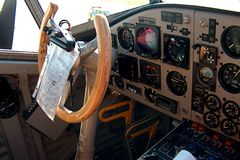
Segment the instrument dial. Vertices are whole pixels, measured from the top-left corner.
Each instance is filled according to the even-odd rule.
[[[172,71],[168,73],[167,77],[166,81],[167,79],[167,84],[169,88],[175,95],[180,96],[184,95],[187,91],[187,84],[186,80],[184,76],[178,72],[174,71]]]
[[[214,72],[211,68],[207,67],[202,67],[199,72],[199,76],[201,80],[203,83],[208,83],[206,84],[212,83],[213,80],[215,76],[214,77]]]
[[[224,50],[230,57],[237,58],[239,59],[240,57],[240,26],[231,26],[227,28],[226,28],[223,33],[222,35],[221,44],[222,42],[222,47]]]
[[[224,119],[221,123],[221,130],[226,134],[230,136],[233,136],[237,134],[238,130],[237,124],[233,121],[229,119]]]
[[[219,79],[220,83],[225,90],[231,93],[240,93],[240,67],[238,65],[230,63],[226,63],[220,68],[219,73]]]
[[[153,26],[148,26],[140,24],[139,23],[136,27],[136,48],[135,48],[137,53],[141,56],[151,58],[159,58],[160,54],[160,50],[159,46],[160,46],[159,38],[160,32],[158,28]]]
[[[134,38],[132,33],[128,28],[124,28],[120,27],[118,30],[118,40],[122,48],[126,50],[127,51],[131,51],[129,52],[133,51],[134,47]]]
[[[224,113],[226,117],[233,119],[238,118],[240,114],[240,109],[239,105],[232,101],[228,101],[223,104],[223,109],[222,107],[223,113]]]
[[[169,54],[172,60],[178,63],[179,63],[183,62],[186,56],[185,53],[184,49],[178,41],[177,42],[174,38],[170,40],[169,45]]]
[[[211,94],[209,94],[205,99],[205,104],[206,106],[209,110],[214,112],[219,110],[221,107],[221,102],[219,98],[215,95]]]
[[[165,34],[164,37],[164,62],[169,63],[169,64],[184,68],[188,68],[189,50],[189,40],[188,38],[180,37],[172,35]]]
[[[217,115],[216,114],[209,111],[205,113],[204,116],[204,123],[208,126],[212,128],[217,128],[219,125],[220,121]]]
[[[146,61],[140,60],[140,74],[141,72],[140,77],[142,78],[140,78],[142,83],[152,86],[152,87],[160,89],[160,66],[156,64],[151,63]]]

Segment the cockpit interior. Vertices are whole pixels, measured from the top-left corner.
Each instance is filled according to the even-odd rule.
[[[11,46],[9,36],[4,36],[4,30],[0,27],[1,38],[0,45],[0,79],[0,159],[7,160],[11,159],[40,160],[70,160],[75,159],[88,160],[191,160],[240,160],[240,31],[240,1],[219,1],[210,2],[206,0],[202,2],[196,1],[165,1],[151,0],[146,4],[109,15],[94,15],[96,19],[71,27],[66,19],[57,25],[54,21],[54,16],[58,14],[57,4],[50,4],[48,10],[43,11],[37,0],[25,0],[27,5],[40,29],[39,48],[37,52],[15,51],[1,47],[8,42]],[[50,105],[55,96],[60,96],[52,109]],[[70,69],[68,73],[58,73],[65,66]],[[61,67],[59,57],[64,57],[65,61]],[[5,20],[0,11],[0,22]],[[71,53],[79,53],[75,55],[67,57]],[[52,89],[59,84],[61,88]],[[66,66],[71,63],[71,68]],[[61,27],[67,24],[67,28]]]

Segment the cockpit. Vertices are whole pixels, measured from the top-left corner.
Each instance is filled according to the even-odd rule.
[[[0,26],[0,34],[5,42],[0,43],[1,48],[0,53],[0,155],[1,159],[61,159],[65,160],[77,159],[86,160],[90,159],[101,160],[194,160],[240,160],[240,154],[240,42],[240,19],[239,0],[225,1],[179,1],[167,0],[163,2],[156,0],[133,2],[118,2],[114,5],[113,1],[91,4],[90,11],[85,11],[87,22],[70,25],[69,20],[64,18],[57,23],[58,10],[62,9],[61,16],[65,16],[64,5],[43,2],[24,0],[41,32],[33,33],[39,40],[36,51],[16,51],[12,49],[14,27],[14,21],[8,21],[2,16],[4,12],[0,13],[0,21],[11,23],[7,36],[3,34],[4,30]],[[105,10],[103,6],[108,3],[111,9]],[[78,16],[74,13],[70,17],[75,20]],[[124,4],[132,4],[130,8]],[[31,45],[29,37],[26,41]],[[76,12],[70,9],[66,12]]]

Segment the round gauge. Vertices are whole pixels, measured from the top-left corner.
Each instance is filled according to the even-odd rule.
[[[170,71],[172,72],[168,73],[167,77],[166,81],[167,79],[167,84],[169,88],[175,95],[180,96],[184,95],[186,93],[187,89],[187,83],[184,76],[178,72],[174,71]]]
[[[126,50],[127,51],[133,51],[134,47],[134,38],[131,31],[127,28],[122,28],[121,26],[118,30],[118,40],[122,48]]]
[[[199,75],[200,79],[203,83],[207,83],[207,84],[211,83],[211,82],[214,78],[214,72],[211,68],[207,67],[202,67],[199,71]]]
[[[233,121],[229,119],[224,119],[221,123],[221,130],[226,134],[230,136],[233,136],[237,134],[238,130],[237,124]]]
[[[226,28],[222,34],[221,40],[222,46],[222,47],[226,53],[227,54],[231,57],[236,58],[240,58],[240,26],[231,26],[227,28]]]
[[[205,113],[204,116],[204,123],[208,126],[212,128],[217,128],[218,127],[220,122],[218,116],[216,114],[209,111]]]
[[[184,68],[188,68],[189,52],[189,43],[190,43],[188,38],[176,36],[172,35],[164,34],[164,62],[169,63],[169,64]]]
[[[114,79],[115,79],[115,83],[118,88],[123,89],[124,87],[124,83],[123,79],[119,76],[115,76]]]
[[[221,102],[219,98],[215,95],[211,94],[210,94],[206,96],[205,100],[205,104],[206,106],[209,110],[214,112],[219,110],[221,107]]]
[[[136,43],[138,55],[139,54],[143,56],[148,57],[156,56],[155,53],[156,55],[159,51],[159,34],[156,28],[149,27],[145,27],[141,26],[137,29],[136,30]]]
[[[239,105],[232,101],[226,101],[223,105],[222,109],[225,116],[232,119],[238,118],[240,114],[240,107]]]
[[[231,93],[240,93],[240,67],[238,65],[230,63],[226,63],[220,68],[219,73],[219,80],[222,87],[227,91]]]
[[[167,41],[168,45],[167,44],[168,48],[168,53],[170,57],[174,62],[178,63],[182,63],[185,59],[186,55],[184,47],[183,48],[182,43],[174,38],[170,38],[168,42]]]

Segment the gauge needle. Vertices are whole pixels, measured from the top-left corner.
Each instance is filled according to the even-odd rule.
[[[234,47],[234,44],[232,44],[228,47],[230,48]]]
[[[239,72],[240,74],[240,68],[237,73],[234,75],[233,79],[238,76]]]

